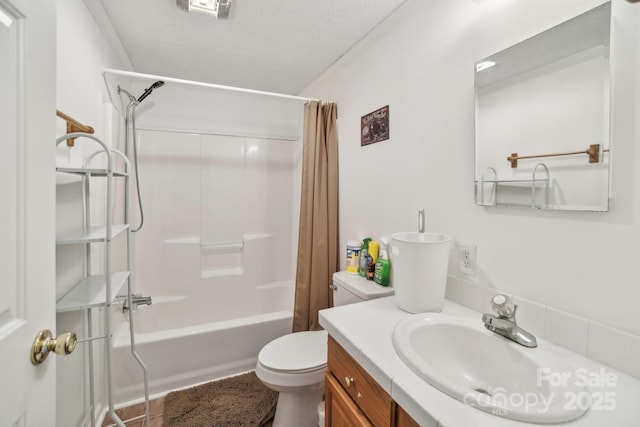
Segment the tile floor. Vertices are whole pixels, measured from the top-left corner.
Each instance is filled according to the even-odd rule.
[[[116,410],[116,413],[125,424],[128,427],[144,427],[144,411],[145,407],[144,403],[138,404]],[[149,401],[151,427],[163,427],[164,397],[160,398]],[[112,427],[116,426],[109,415],[107,415],[101,427]]]

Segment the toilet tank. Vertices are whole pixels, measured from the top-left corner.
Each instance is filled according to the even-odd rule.
[[[393,295],[395,290],[391,287],[383,287],[372,281],[364,278],[358,275],[341,271],[333,274],[333,302],[334,306],[345,305],[377,298]]]

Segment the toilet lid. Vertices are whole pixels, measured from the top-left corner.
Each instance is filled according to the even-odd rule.
[[[327,340],[328,335],[326,331],[313,331],[297,332],[283,336],[272,341],[262,348],[258,357],[259,362],[266,368],[276,371],[285,372],[305,372],[320,369],[327,365]]]

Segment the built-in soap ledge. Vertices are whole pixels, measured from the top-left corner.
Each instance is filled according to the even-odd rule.
[[[202,240],[198,237],[186,237],[182,238],[175,238],[162,240],[165,243],[176,245],[186,245],[199,246],[202,255],[221,253],[241,252],[244,247],[244,239],[236,241],[213,242],[209,243],[200,241]]]
[[[210,243],[205,243],[201,244],[200,248],[203,255],[210,254],[222,253],[241,252],[244,248],[244,239],[239,241],[222,242]]]
[[[238,276],[244,274],[244,271],[242,267],[237,267],[233,268],[226,268],[205,270],[201,271],[201,278],[206,279],[214,278],[219,277]]]
[[[178,238],[164,239],[163,241],[164,243],[182,245],[199,245],[200,243],[200,238],[198,237],[186,237],[182,238]]]

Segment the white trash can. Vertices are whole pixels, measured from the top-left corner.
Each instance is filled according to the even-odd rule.
[[[395,293],[395,302],[399,308],[410,313],[433,312],[439,312],[443,309],[446,287],[449,253],[452,237],[436,233],[402,232],[391,235],[391,278]]]

